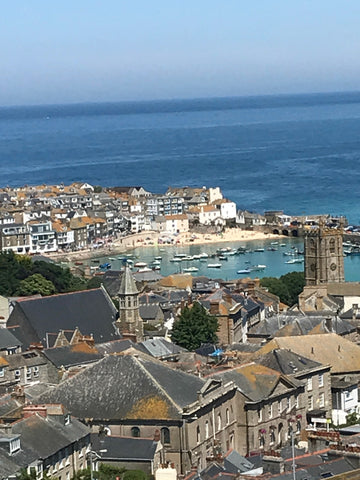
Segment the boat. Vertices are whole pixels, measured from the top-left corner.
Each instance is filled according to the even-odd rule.
[[[83,262],[77,261],[73,263],[77,266],[83,265]]]
[[[137,262],[133,265],[138,268],[143,268],[147,267],[147,263],[145,262]]]
[[[253,265],[251,268],[252,271],[262,271],[266,269],[266,265],[260,264],[256,265]]]
[[[291,259],[285,262],[287,264],[296,264],[303,263],[304,261],[304,259],[300,258],[293,258],[295,259]]]
[[[154,260],[152,263],[153,266],[160,265],[161,265],[161,262],[158,260]]]
[[[137,273],[141,273],[148,272],[152,271],[152,269],[146,266],[147,267],[140,268],[137,272]]]
[[[264,252],[264,248],[260,247],[262,248],[258,248],[254,249],[254,252]]]
[[[280,243],[278,241],[275,241],[271,242],[271,245],[277,245]]]
[[[100,267],[98,268],[103,269],[111,269],[111,264],[109,263],[104,263],[98,266]]]
[[[228,259],[228,257],[224,255],[218,255],[218,259],[223,261],[227,261]]]
[[[162,268],[158,265],[151,265],[152,270],[157,270],[157,271],[161,269]]]
[[[184,267],[183,272],[189,273],[193,272],[197,272],[199,269],[195,267],[187,267],[189,268],[185,268]]]
[[[108,257],[108,259],[112,261],[116,260],[115,257]]]
[[[162,260],[162,256],[155,256],[155,258],[154,256],[155,260]]]
[[[179,257],[175,257],[171,259],[170,258],[170,262],[180,262],[183,260]]]
[[[200,259],[208,258],[209,256],[207,253],[203,252],[199,254]]]
[[[100,263],[100,260],[98,259],[91,259],[91,262],[96,263]]]
[[[186,257],[181,257],[181,260],[184,261],[192,261],[194,258],[191,256],[184,256]]]
[[[237,274],[249,274],[251,273],[251,269],[247,268],[246,269],[242,269],[237,271]]]
[[[220,263],[210,263],[212,264],[208,264],[207,267],[208,268],[221,268],[222,266],[222,264]]]

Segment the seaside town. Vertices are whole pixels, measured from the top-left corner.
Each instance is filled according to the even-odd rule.
[[[237,209],[236,203],[224,197],[219,187],[169,187],[165,193],[155,194],[139,186],[102,187],[83,183],[0,188],[0,437],[0,478],[28,480],[57,479],[194,480],[235,480],[360,479],[360,415],[359,404],[360,358],[360,282],[345,282],[344,255],[360,254],[357,226],[349,226],[346,218],[324,215],[292,216],[278,210],[260,214]],[[131,252],[137,247],[224,244],[214,259],[202,254],[207,266],[219,264],[219,256],[242,255],[244,247],[228,248],[225,243],[270,239],[270,249],[276,250],[285,238],[303,239],[303,246],[290,260],[303,265],[303,272],[289,272],[275,294],[271,285],[246,275],[246,271],[232,280],[190,275],[195,269],[162,276],[155,264],[136,266]],[[100,265],[96,259],[122,253],[122,267],[116,270],[108,263]]]

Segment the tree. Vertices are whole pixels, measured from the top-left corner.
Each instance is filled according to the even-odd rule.
[[[25,296],[37,294],[40,294],[44,296],[50,295],[55,292],[55,288],[53,283],[45,278],[40,274],[33,274],[20,282],[18,290],[18,294]]]
[[[298,295],[302,292],[305,285],[305,280],[303,272],[291,272],[284,275],[279,278],[271,277],[265,277],[260,280],[260,286],[267,288],[269,292],[279,297],[281,302],[291,306],[297,303],[298,299]]]
[[[216,343],[218,339],[216,333],[218,329],[218,322],[217,318],[209,314],[201,304],[196,301],[191,308],[185,307],[178,320],[174,322],[173,328],[171,336],[174,343],[189,350],[194,350],[204,343]]]

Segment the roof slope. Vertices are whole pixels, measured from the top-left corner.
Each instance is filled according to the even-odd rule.
[[[13,333],[17,333],[19,328],[23,338],[27,339],[25,347],[32,343],[42,343],[46,346],[47,333],[56,333],[60,330],[74,330],[77,326],[83,335],[93,335],[96,343],[112,340],[120,337],[116,332],[114,325],[117,311],[104,289],[99,289],[88,290],[39,298],[25,299],[17,301],[7,323],[8,327],[19,326]]]
[[[149,462],[153,460],[157,447],[157,442],[155,442],[151,439],[147,438],[137,438],[113,436],[106,436],[100,441],[98,434],[92,434],[91,437],[92,448],[100,454],[102,459],[134,460],[143,461],[148,460]]]
[[[196,401],[197,393],[206,381],[196,377],[170,368],[160,362],[141,354],[133,355],[110,355],[71,378],[40,397],[39,402],[63,403],[78,418],[111,419],[176,419],[180,418],[179,410],[190,403]]]
[[[252,401],[256,402],[261,400],[270,396],[280,381],[281,375],[280,373],[262,365],[251,363],[252,364],[247,364],[231,370],[215,374],[214,376],[220,376],[228,382],[233,381],[235,385],[237,385],[241,392]]]
[[[283,348],[288,349],[295,353],[325,365],[331,365],[331,373],[341,373],[360,372],[360,347],[354,343],[334,333],[328,334],[319,334],[300,336],[279,337],[275,338],[258,350],[255,356],[261,356],[275,349]]]

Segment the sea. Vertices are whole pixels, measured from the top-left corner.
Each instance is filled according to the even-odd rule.
[[[225,196],[236,202],[238,208],[261,213],[267,210],[281,210],[292,215],[318,214],[345,215],[352,225],[360,225],[359,198],[360,194],[360,92],[333,93],[153,101],[34,106],[0,107],[0,186],[11,186],[68,183],[79,181],[106,186],[139,185],[152,192],[164,193],[168,186],[219,186]],[[360,264],[354,256],[351,260],[346,259],[346,280],[360,280]],[[270,263],[269,259],[263,257],[262,262]]]

